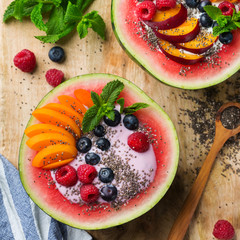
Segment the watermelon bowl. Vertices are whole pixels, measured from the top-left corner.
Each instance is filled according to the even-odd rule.
[[[79,89],[83,89],[100,93],[103,87],[109,82],[116,79],[120,81],[124,84],[124,88],[119,97],[124,97],[126,106],[133,104],[135,102],[144,102],[150,105],[148,107],[137,111],[136,114],[140,122],[145,124],[152,129],[159,138],[159,142],[158,146],[153,146],[153,150],[156,158],[156,170],[154,179],[145,191],[139,193],[133,198],[119,208],[115,209],[111,208],[109,203],[100,203],[98,207],[93,209],[91,205],[72,203],[68,200],[57,190],[49,170],[44,169],[32,166],[32,160],[37,152],[29,148],[26,144],[28,138],[24,133],[21,143],[19,154],[19,172],[22,183],[27,193],[34,202],[44,211],[49,215],[59,221],[76,228],[91,230],[102,229],[111,227],[125,223],[138,217],[145,213],[158,203],[168,190],[175,176],[178,164],[179,152],[179,145],[177,135],[173,124],[165,112],[161,109],[159,105],[150,98],[141,90],[131,82],[118,76],[107,74],[88,74],[73,78],[61,84],[48,93],[40,102],[36,109],[38,109],[49,103],[57,103],[60,95],[65,95],[74,96],[74,90]],[[32,116],[29,121],[27,127],[40,122]]]
[[[233,40],[230,44],[222,45],[222,46],[217,54],[213,54],[211,57],[199,62],[194,63],[193,59],[192,64],[184,63],[185,59],[179,60],[178,57],[174,56],[170,59],[171,55],[167,54],[165,56],[163,48],[159,49],[159,41],[157,46],[152,45],[147,39],[149,39],[148,33],[144,31],[142,21],[139,20],[136,13],[136,6],[142,1],[132,0],[112,0],[111,13],[112,25],[116,38],[124,50],[129,56],[134,61],[150,74],[158,80],[168,85],[179,88],[186,89],[200,89],[209,87],[221,83],[230,77],[240,69],[240,29],[233,31]],[[173,60],[174,59],[178,59],[182,64]],[[185,5],[184,1],[180,1]],[[188,8],[188,12],[192,11]],[[191,52],[190,56],[194,54]],[[175,22],[179,20],[174,20]]]

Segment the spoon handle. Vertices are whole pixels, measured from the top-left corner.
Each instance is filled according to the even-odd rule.
[[[184,202],[183,206],[175,221],[169,234],[167,240],[182,240],[184,237],[196,208],[201,197],[203,191],[207,182],[212,166],[217,155],[226,140],[221,138],[215,138],[214,142],[210,151],[207,156],[195,181],[185,201]]]

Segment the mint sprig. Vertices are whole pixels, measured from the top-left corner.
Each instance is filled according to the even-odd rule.
[[[20,21],[25,17],[30,17],[31,20],[37,28],[46,33],[46,36],[34,36],[38,39],[46,43],[54,43],[63,37],[67,35],[75,29],[78,31],[80,38],[84,38],[88,33],[88,29],[90,28],[94,31],[103,39],[105,39],[105,30],[106,26],[103,20],[96,10],[89,13],[85,14],[85,12],[94,0],[27,0],[15,0],[9,5],[4,14],[3,19],[6,23],[9,19],[14,18]],[[47,21],[43,21],[44,18]]]
[[[120,113],[123,113],[128,114],[133,113],[140,109],[148,107],[149,105],[145,103],[135,103],[132,105],[128,107],[124,108],[124,98],[119,98],[119,96],[124,87],[124,85],[121,81],[117,80],[112,80],[114,81],[109,82],[103,89],[101,94],[99,95],[95,92],[91,91],[91,98],[94,104],[91,108],[90,107],[84,115],[84,116],[82,124],[82,129],[84,133],[89,132],[95,128],[100,122],[104,116],[107,116],[109,119],[114,120],[115,114],[114,115],[115,102],[117,102],[120,106]]]
[[[227,15],[223,15],[221,11],[218,7],[210,5],[208,5],[204,7],[204,9],[210,18],[211,17],[213,20],[217,21],[218,25],[213,28],[213,35],[216,36],[220,35],[220,34],[225,32],[229,32],[238,28],[240,28],[240,10],[237,14],[233,8],[233,15],[231,16]]]

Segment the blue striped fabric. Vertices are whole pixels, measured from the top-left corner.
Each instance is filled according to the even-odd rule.
[[[92,238],[88,233],[82,230],[76,229],[59,222],[44,213],[28,196],[21,183],[18,171],[12,164],[1,155],[0,156],[0,239],[3,240],[91,240]]]

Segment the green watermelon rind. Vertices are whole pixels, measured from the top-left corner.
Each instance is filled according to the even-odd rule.
[[[116,12],[119,9],[115,6],[119,0],[112,0],[111,5],[111,18],[112,28],[116,38],[120,45],[130,58],[135,62],[144,70],[152,76],[163,83],[170,86],[183,89],[195,90],[199,89],[206,88],[216,85],[224,81],[230,77],[237,72],[240,68],[240,57],[238,61],[238,62],[231,70],[220,75],[212,76],[211,77],[211,81],[196,83],[179,83],[170,79],[167,79],[161,75],[161,72],[157,72],[148,65],[144,59],[139,56],[137,52],[135,52],[133,48],[130,47],[127,41],[125,41],[124,35],[119,27],[117,23],[116,16]]]
[[[60,217],[55,213],[50,210],[44,203],[38,200],[38,196],[35,196],[31,189],[33,186],[29,185],[25,177],[24,166],[24,160],[25,162],[24,155],[25,151],[28,151],[26,144],[27,136],[23,135],[20,147],[19,154],[19,172],[22,183],[27,193],[30,197],[41,209],[54,218],[59,221],[74,227],[87,230],[94,230],[107,228],[119,225],[130,221],[142,215],[148,211],[156,205],[165,194],[169,188],[176,174],[179,158],[179,144],[177,134],[174,126],[172,122],[168,116],[162,108],[153,100],[149,97],[140,89],[136,85],[125,79],[118,76],[113,75],[109,74],[85,74],[87,75],[78,76],[64,82],[57,87],[52,90],[41,100],[36,108],[43,106],[46,101],[54,95],[60,90],[76,82],[83,81],[87,81],[93,79],[102,78],[106,79],[110,81],[116,79],[117,79],[123,82],[125,86],[129,87],[139,94],[141,98],[146,99],[146,102],[150,104],[167,123],[171,132],[174,149],[172,149],[174,152],[171,168],[164,186],[161,191],[154,195],[154,199],[151,199],[148,204],[143,207],[138,207],[138,211],[134,211],[128,215],[130,216],[125,215],[115,221],[111,218],[111,223],[107,224],[103,223],[104,224],[93,225],[95,224],[88,225],[84,225],[84,223],[78,223],[69,221],[64,218]],[[28,122],[26,128],[33,123],[35,119],[31,116]]]

